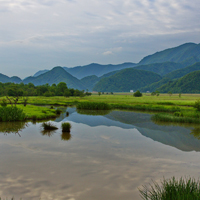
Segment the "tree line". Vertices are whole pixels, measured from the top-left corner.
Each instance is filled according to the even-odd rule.
[[[65,82],[61,82],[56,85],[57,84],[52,84],[51,86],[48,84],[36,86],[32,83],[25,84],[23,83],[18,84],[12,83],[1,83],[0,81],[0,96],[44,96],[48,97],[55,96],[63,96],[67,97],[74,96],[81,96],[90,95],[92,94],[88,92],[77,90],[79,89],[68,88],[66,83]]]

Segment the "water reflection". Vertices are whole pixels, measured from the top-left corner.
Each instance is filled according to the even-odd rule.
[[[71,136],[70,132],[62,132],[61,136],[61,140],[67,141],[71,139],[72,136]]]
[[[56,131],[54,130],[42,130],[41,133],[43,136],[49,136],[49,137],[53,136]]]
[[[192,135],[196,138],[200,140],[200,127],[196,128],[194,128],[191,132]]]
[[[0,122],[0,132],[7,134],[8,132],[8,134],[11,133],[19,134],[19,132],[26,128],[28,125],[26,122]]]

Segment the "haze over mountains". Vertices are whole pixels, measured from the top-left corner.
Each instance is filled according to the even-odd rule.
[[[40,70],[33,75],[22,80],[18,77],[9,77],[0,73],[0,83],[11,82],[18,83],[22,82],[26,84],[31,82],[35,85],[42,85],[47,83],[51,85],[54,83],[65,82],[69,88],[73,88],[83,90],[109,92],[127,92],[131,90],[141,90],[142,92],[159,90],[161,92],[166,92],[170,91],[175,92],[200,93],[200,87],[198,87],[200,81],[200,44],[188,43],[176,47],[167,49],[145,57],[137,64],[133,63],[124,63],[116,65],[102,65],[95,63],[83,66],[79,66],[72,68],[63,67],[57,66],[50,70]],[[196,84],[190,81],[191,78],[195,80]]]

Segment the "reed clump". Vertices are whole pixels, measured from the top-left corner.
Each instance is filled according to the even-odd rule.
[[[154,184],[149,184],[149,186],[143,186],[143,188],[139,190],[142,199],[147,200],[196,200],[200,199],[200,184],[199,179],[197,182],[195,179],[189,178],[185,179],[181,178],[178,180],[175,179],[175,177],[171,177],[173,178],[166,180],[165,178],[161,183],[161,185],[155,182],[152,183]]]
[[[108,103],[100,102],[81,102],[77,104],[77,109],[92,110],[110,110],[112,108]]]
[[[193,123],[200,124],[200,118],[189,116],[184,116],[181,112],[179,116],[177,116],[178,114],[177,112],[176,115],[174,115],[167,113],[159,113],[154,115],[153,115],[151,119],[154,121],[167,122],[185,123]]]
[[[46,130],[54,130],[59,129],[57,127],[50,122],[43,122],[42,125],[43,129]]]
[[[69,122],[63,122],[61,126],[62,126],[62,132],[70,132],[72,126],[71,125]]]
[[[23,110],[17,107],[13,106],[3,106],[1,107],[0,108],[0,121],[6,122],[7,121],[22,121],[26,119],[26,116]]]

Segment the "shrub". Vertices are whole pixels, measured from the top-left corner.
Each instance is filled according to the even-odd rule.
[[[22,109],[21,109],[17,107],[7,106],[9,107],[0,107],[0,121],[20,121],[25,120],[26,116]]]
[[[183,113],[176,111],[178,112],[174,112],[174,116],[181,117],[183,117]]]
[[[57,115],[61,114],[62,112],[63,111],[59,109],[55,109],[57,110],[55,111]]]
[[[50,122],[44,122],[43,121],[42,126],[44,129],[45,130],[54,130],[59,129]]]
[[[195,108],[198,110],[196,111],[200,111],[200,100],[197,100],[194,105],[194,109]]]
[[[62,132],[70,132],[71,126],[71,124],[67,122],[63,122],[65,123],[62,123],[61,127],[62,125]]]
[[[7,105],[7,100],[5,99],[3,99],[1,105],[2,107],[6,107]]]
[[[69,116],[69,112],[67,110],[66,114],[67,118]]]
[[[148,200],[195,200],[200,199],[200,182],[193,179],[189,178],[185,180],[182,178],[181,178],[178,180],[175,179],[175,177],[171,177],[173,178],[166,180],[165,178],[161,183],[161,187],[158,183],[154,182],[147,187],[148,186],[143,186],[143,189],[139,189],[140,194],[143,199]]]
[[[138,90],[132,95],[135,97],[141,97],[142,95],[142,93]]]

